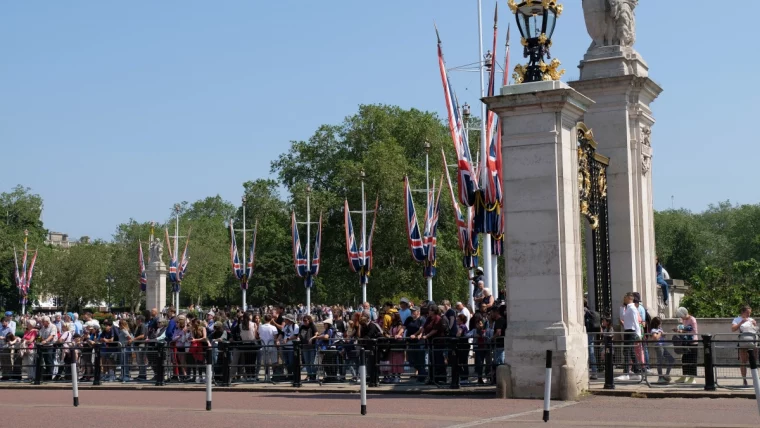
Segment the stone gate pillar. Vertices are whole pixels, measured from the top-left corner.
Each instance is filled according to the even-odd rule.
[[[655,252],[651,168],[652,149],[650,139],[651,128],[654,123],[650,105],[662,91],[661,87],[649,78],[647,65],[638,53],[630,46],[598,46],[590,48],[580,65],[580,80],[568,83],[575,89],[595,102],[584,115],[583,122],[592,129],[600,151],[610,158],[611,162],[607,171],[610,241],[611,286],[613,307],[612,314],[616,321],[619,315],[615,308],[620,305],[623,294],[629,291],[639,291],[646,307],[654,313],[659,313],[655,266]]]
[[[500,116],[503,132],[502,139],[505,224],[505,258],[509,267],[506,277],[508,326],[505,339],[505,360],[510,372],[509,395],[520,398],[543,397],[546,350],[553,350],[553,367],[560,369],[553,379],[552,391],[555,398],[574,399],[588,387],[587,342],[583,321],[582,250],[581,246],[576,123],[593,102],[564,83],[557,81],[544,81],[503,87],[499,96],[484,99],[490,109]]]

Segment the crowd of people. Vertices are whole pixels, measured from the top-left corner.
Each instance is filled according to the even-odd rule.
[[[116,313],[99,322],[91,312],[44,314],[18,316],[8,313],[2,320],[0,349],[0,371],[3,380],[34,380],[37,367],[42,381],[70,380],[72,375],[83,381],[93,380],[95,373],[95,357],[99,355],[101,382],[122,381],[155,381],[159,375],[158,364],[165,363],[165,380],[177,382],[205,382],[203,366],[210,361],[216,366],[228,364],[232,381],[268,381],[304,376],[304,381],[331,381],[356,380],[360,342],[366,340],[382,341],[385,345],[376,347],[383,383],[398,383],[405,372],[413,381],[424,382],[435,377],[436,381],[445,382],[447,366],[459,365],[462,382],[468,382],[469,366],[474,366],[472,373],[481,385],[493,381],[494,367],[504,362],[503,336],[506,329],[505,306],[497,303],[480,281],[475,292],[476,310],[470,310],[460,302],[422,302],[416,305],[406,298],[377,307],[365,302],[359,307],[316,305],[309,311],[302,305],[288,307],[280,305],[223,309],[212,307],[207,310],[192,306],[178,312],[172,307],[147,311],[142,314]],[[465,342],[466,352],[449,349],[440,341],[445,338],[459,338]],[[300,364],[305,374],[295,373],[294,343],[299,346]],[[158,342],[165,345],[167,352],[166,361],[160,362],[156,351]],[[72,374],[69,367],[76,360],[79,373]],[[229,344],[229,352],[221,353],[219,343]],[[16,335],[16,324],[24,331]]]

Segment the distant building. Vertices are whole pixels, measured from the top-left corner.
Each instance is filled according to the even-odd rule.
[[[90,240],[89,236],[83,236],[78,240],[69,240],[69,235],[64,233],[52,231],[48,233],[48,236],[44,243],[50,245],[57,247],[64,248],[69,248],[72,246],[80,244],[89,244]]]

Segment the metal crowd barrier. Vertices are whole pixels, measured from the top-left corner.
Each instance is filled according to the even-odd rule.
[[[504,342],[462,338],[438,338],[431,340],[382,339],[341,339],[315,343],[291,342],[291,346],[263,344],[258,341],[245,342],[217,341],[191,346],[181,343],[146,340],[123,345],[119,342],[87,344],[58,344],[43,346],[36,345],[33,349],[0,348],[0,372],[3,380],[26,381],[36,384],[55,382],[71,382],[72,374],[82,383],[91,381],[94,386],[109,382],[150,383],[160,386],[168,383],[193,382],[200,383],[209,359],[213,367],[213,381],[220,386],[251,383],[290,384],[296,387],[311,383],[359,383],[360,352],[365,352],[369,385],[405,383],[422,383],[439,387],[458,388],[462,386],[493,383],[495,368],[494,362],[501,361],[498,355],[504,349],[496,347]],[[77,363],[77,373],[70,374],[72,359]]]
[[[684,344],[681,340],[676,340],[674,333],[666,333],[666,339],[655,341],[647,336],[642,340],[631,342],[624,341],[622,333],[599,333],[589,351],[596,357],[596,364],[590,362],[589,368],[593,375],[592,365],[596,365],[597,369],[603,368],[604,376],[603,380],[597,380],[592,378],[592,382],[604,382],[604,389],[614,389],[616,385],[644,384],[651,388],[660,388],[678,386],[704,389],[709,391],[718,388],[750,388],[748,380],[748,349],[756,349],[760,344],[757,340],[742,340],[737,333],[709,335],[699,335],[696,341]]]

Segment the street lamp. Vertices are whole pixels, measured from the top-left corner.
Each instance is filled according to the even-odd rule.
[[[529,58],[528,66],[520,65],[515,66],[513,77],[516,83],[523,83],[550,80],[559,80],[560,76],[564,74],[564,70],[558,70],[560,63],[558,59],[553,59],[549,65],[544,62],[544,56],[551,58],[549,50],[552,44],[551,40],[555,27],[557,18],[561,15],[563,7],[554,0],[528,0],[517,3],[513,0],[509,0],[508,6],[515,15],[517,25],[522,37],[521,42],[524,47],[524,57]]]
[[[465,124],[467,123],[471,115],[471,110],[469,104],[465,102],[462,108],[463,119],[464,119]]]
[[[106,278],[107,288],[107,302],[108,310],[110,313],[111,309],[111,305],[110,292],[111,288],[114,283],[115,279],[110,273],[108,273]]]

